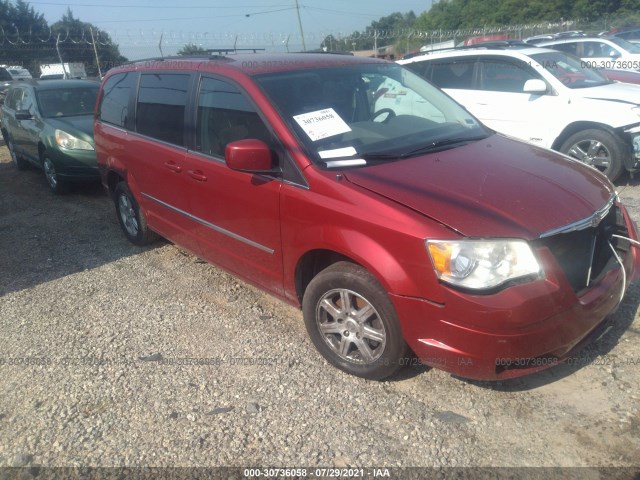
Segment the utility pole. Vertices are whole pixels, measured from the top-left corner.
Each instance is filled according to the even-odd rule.
[[[303,49],[306,53],[306,48],[305,41],[302,24],[300,15],[299,6],[298,0],[295,0],[296,9],[297,11],[297,15],[302,42]]]
[[[98,53],[94,36],[92,27],[90,30],[93,46],[96,62],[96,63],[98,70],[99,78],[102,79],[102,75],[100,63]]]

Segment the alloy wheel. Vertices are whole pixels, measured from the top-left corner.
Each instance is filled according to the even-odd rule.
[[[594,167],[603,172],[605,172],[611,165],[611,153],[605,144],[595,139],[586,139],[578,142],[569,148],[567,152],[570,156],[579,160],[586,164]]]
[[[119,206],[118,210],[123,224],[128,233],[131,237],[135,237],[138,235],[139,227],[136,214],[131,201],[125,194],[121,194],[118,201],[119,202]]]
[[[347,289],[335,289],[327,292],[320,298],[316,310],[316,319],[317,327],[327,345],[341,358],[350,362],[361,364],[371,364],[377,361],[384,353],[387,337],[387,333],[378,313],[371,303],[359,294]]]

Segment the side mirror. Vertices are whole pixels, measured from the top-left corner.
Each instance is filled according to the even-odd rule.
[[[15,115],[16,120],[29,120],[33,118],[32,114],[27,110],[16,110]]]
[[[619,58],[621,56],[620,53],[615,50],[612,49],[609,53],[609,57],[613,59]]]
[[[254,139],[244,139],[227,144],[225,151],[225,160],[226,164],[230,169],[239,171],[255,173],[267,173],[272,172],[273,168],[272,153],[268,146],[260,140]]]
[[[547,85],[543,80],[539,79],[530,79],[525,82],[523,89],[523,93],[536,94],[543,94],[547,93]]]

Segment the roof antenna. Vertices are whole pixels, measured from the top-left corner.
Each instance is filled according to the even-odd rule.
[[[164,55],[162,49],[163,31],[160,36],[159,44],[158,45],[160,52],[161,58],[164,58]]]

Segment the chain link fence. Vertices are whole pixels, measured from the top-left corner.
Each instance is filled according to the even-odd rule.
[[[24,66],[35,77],[39,76],[41,64],[68,62],[82,62],[88,75],[97,77],[124,61],[177,55],[186,45],[204,50],[226,49],[230,50],[237,49],[273,52],[294,52],[303,50],[302,38],[296,33],[221,33],[181,32],[150,30],[121,30],[105,31],[88,29],[78,32],[42,32],[35,34],[30,31],[6,30],[0,27],[0,64]],[[505,35],[510,38],[521,39],[540,34],[572,30],[581,30],[594,34],[607,31],[614,25],[622,23],[620,19],[604,18],[597,22],[569,21],[521,25],[485,26],[469,29],[424,31],[413,29],[355,32],[312,32],[304,34],[307,50],[347,51],[370,51],[375,55],[374,48],[391,48],[393,57],[427,46],[454,40],[456,44],[472,37],[495,35]]]

